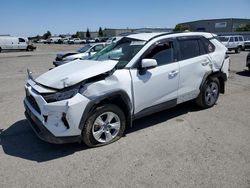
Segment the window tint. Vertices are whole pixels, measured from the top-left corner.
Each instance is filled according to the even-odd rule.
[[[181,59],[183,60],[195,57],[200,55],[200,53],[199,44],[197,39],[184,39],[179,41],[181,54]]]
[[[19,42],[24,42],[26,41],[22,38],[19,38]]]
[[[233,37],[230,37],[229,43],[230,42],[234,42]]]
[[[243,41],[243,37],[239,37],[239,41]]]
[[[237,43],[238,41],[238,37],[234,37],[234,39]]]
[[[144,58],[148,58],[155,59],[157,62],[158,66],[164,65],[170,63],[174,61],[174,54],[173,43],[171,42],[164,42],[159,44],[151,50],[147,56]]]
[[[199,46],[199,54],[202,55],[207,53],[207,50],[205,49],[205,45],[204,45],[202,40],[200,39],[198,40]]]

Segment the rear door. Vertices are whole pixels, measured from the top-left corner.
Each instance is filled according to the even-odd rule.
[[[210,57],[206,52],[202,39],[202,37],[198,36],[194,36],[190,37],[179,37],[178,39],[179,49],[179,53],[180,77],[178,95],[178,101],[176,102],[180,103],[193,99],[197,97],[200,91],[199,89],[203,78],[205,74],[211,71],[211,65],[212,61]]]

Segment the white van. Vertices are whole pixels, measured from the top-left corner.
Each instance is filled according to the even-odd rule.
[[[26,39],[25,41],[25,38],[12,37],[0,36],[0,53],[3,50],[28,50],[28,43]]]
[[[238,53],[242,50],[245,50],[245,46],[244,37],[240,35],[235,35],[233,36],[219,36],[219,41],[220,39],[221,43],[225,45],[228,49],[230,51],[234,50],[236,52],[234,53]]]

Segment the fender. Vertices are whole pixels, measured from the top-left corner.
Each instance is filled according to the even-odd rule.
[[[90,116],[93,111],[98,105],[103,103],[104,104],[108,101],[114,101],[118,99],[118,100],[122,100],[122,101],[125,105],[125,107],[122,103],[123,107],[122,110],[124,111],[127,123],[128,126],[132,126],[132,116],[133,108],[132,103],[129,97],[126,92],[122,90],[117,90],[119,91],[113,91],[97,97],[91,100],[86,107],[84,111],[79,125],[79,129],[82,130],[86,122],[88,117]]]

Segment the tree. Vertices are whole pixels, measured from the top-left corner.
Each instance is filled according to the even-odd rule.
[[[80,32],[77,31],[76,33],[72,35],[72,38],[81,38],[81,36]]]
[[[43,35],[43,39],[47,40],[47,39],[51,37],[51,33],[52,32],[48,31]]]
[[[91,36],[89,29],[90,28],[87,28],[86,37],[88,38],[92,37]]]
[[[236,30],[237,32],[241,32],[250,31],[250,23],[246,24],[246,25],[242,27],[238,27]]]
[[[103,37],[103,31],[101,27],[99,27],[98,37],[99,35],[99,37]]]
[[[174,31],[178,32],[182,32],[188,30],[190,31],[191,30],[189,26],[187,25],[177,24],[174,29]]]

